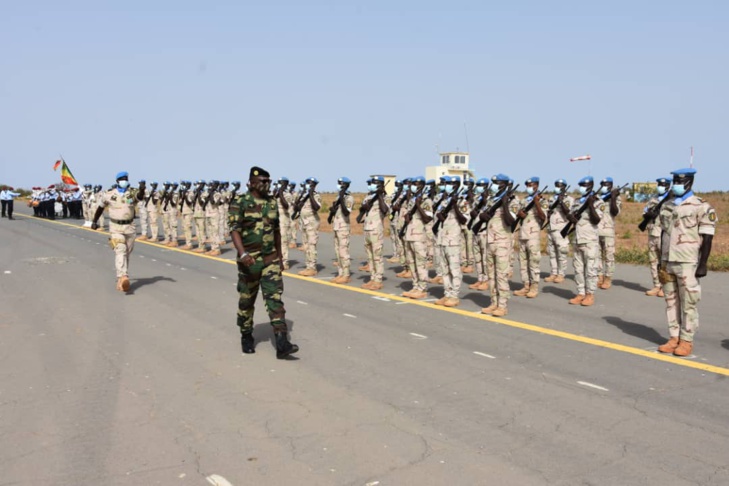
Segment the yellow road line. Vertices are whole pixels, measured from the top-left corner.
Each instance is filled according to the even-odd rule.
[[[283,272],[287,277],[331,287],[389,299],[476,319],[490,322],[541,334],[608,349],[663,362],[725,376],[729,376],[729,368],[701,363],[670,355],[651,351],[593,338],[587,337],[521,322],[487,315],[450,307],[438,306],[432,303],[415,300],[399,296],[346,285],[335,284],[328,281],[307,277],[300,276],[289,272]],[[201,257],[229,264],[235,265],[236,261],[191,252],[141,240],[142,243],[168,250],[178,251],[185,254]],[[104,234],[109,234],[103,231],[93,230],[72,224],[19,214],[19,216],[35,219]]]

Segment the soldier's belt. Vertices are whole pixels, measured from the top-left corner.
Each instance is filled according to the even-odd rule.
[[[134,220],[133,219],[127,220],[118,220],[111,218],[110,217],[111,222],[115,224],[121,225],[125,225],[133,223]]]

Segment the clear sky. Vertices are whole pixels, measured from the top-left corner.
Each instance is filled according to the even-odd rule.
[[[729,128],[729,2],[724,0],[502,1],[265,1],[9,1],[0,1],[0,182],[18,186],[46,185],[59,180],[51,165],[61,152],[80,183],[112,184],[116,172],[127,169],[135,180],[198,179],[245,180],[253,163],[295,180],[316,175],[322,190],[332,190],[339,176],[351,177],[354,190],[363,190],[369,173],[390,173],[405,176],[424,174],[425,166],[438,164],[437,151],[469,150],[478,177],[504,172],[519,181],[536,174],[549,183],[562,176],[573,184],[589,171],[598,179],[611,174],[617,183],[650,180],[688,164],[690,145],[695,147],[696,186],[702,190],[729,190],[724,154]],[[594,161],[569,164],[568,158],[589,153]]]

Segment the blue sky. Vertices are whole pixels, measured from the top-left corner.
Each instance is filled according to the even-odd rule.
[[[316,175],[323,190],[333,189],[338,176],[351,177],[354,190],[364,190],[364,180],[370,173],[423,174],[425,166],[438,164],[437,151],[470,150],[472,166],[480,177],[503,171],[518,181],[537,174],[548,182],[563,176],[573,184],[589,170],[597,179],[610,175],[618,182],[650,180],[688,164],[689,148],[695,146],[696,186],[702,190],[729,189],[723,157],[729,124],[729,3],[718,1],[576,1],[442,2],[418,1],[318,2],[124,1],[36,1],[0,2],[0,182],[18,186],[47,185],[59,179],[51,166],[61,152],[80,183],[111,183],[118,170],[129,170],[132,180],[246,179],[249,167],[256,164],[295,180]],[[593,162],[569,164],[569,157],[592,153]]]

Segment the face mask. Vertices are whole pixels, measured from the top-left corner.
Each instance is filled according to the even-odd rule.
[[[579,191],[582,196],[586,195],[588,191],[586,186],[579,186]]]
[[[410,188],[411,192],[416,193],[418,192],[418,186],[416,185],[411,185]]]
[[[124,189],[126,189],[129,185],[129,181],[125,180],[122,180],[118,181],[118,187]]]
[[[532,187],[527,187],[526,191],[529,196],[530,194],[530,196],[534,194],[534,188]]]
[[[338,184],[338,186],[337,186],[339,191],[342,191],[344,188],[342,184]]]
[[[600,190],[600,193],[602,194],[606,194],[610,191],[609,190],[607,186],[602,186]]]
[[[476,194],[483,194],[485,190],[485,187],[483,186],[476,186],[475,190]]]
[[[658,194],[661,195],[665,194],[667,190],[668,189],[664,186],[658,186],[657,189]]]
[[[369,184],[368,187],[369,191],[373,192],[377,190],[377,185],[375,184]]]
[[[454,185],[450,184],[448,184],[445,186],[445,190],[448,194],[449,193],[453,192],[454,188]]]
[[[438,188],[438,192],[442,193],[445,192],[445,186],[443,185],[439,185]]]
[[[672,187],[673,194],[679,197],[684,195],[686,191],[685,186],[684,184],[674,184]]]
[[[490,191],[493,195],[494,194],[498,193],[500,186],[497,184],[492,184],[490,187]]]
[[[560,194],[561,192],[561,188],[557,187],[556,186],[553,190],[554,194]]]

